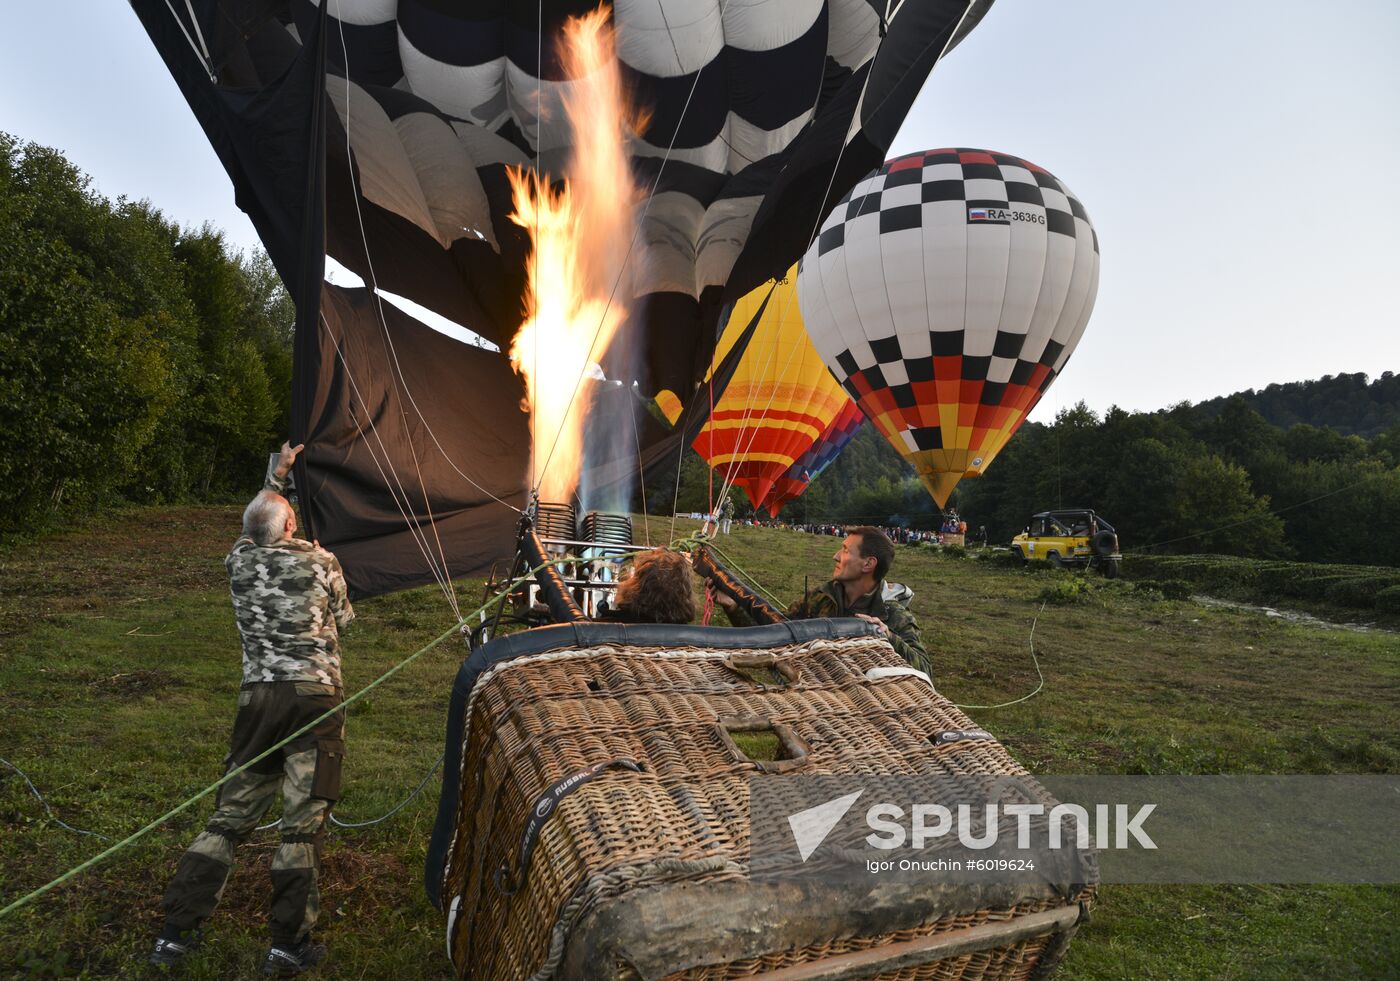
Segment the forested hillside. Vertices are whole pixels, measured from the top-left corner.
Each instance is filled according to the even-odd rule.
[[[1211,552],[1260,557],[1292,557],[1315,561],[1400,565],[1400,422],[1370,440],[1303,423],[1284,428],[1270,424],[1241,397],[1233,397],[1216,408],[1186,404],[1155,413],[1132,413],[1113,407],[1101,418],[1082,404],[1061,412],[1052,425],[1025,424],[982,478],[963,480],[951,501],[973,529],[985,524],[993,541],[1009,541],[1036,511],[1060,507],[1092,507],[1118,526],[1125,548],[1178,552]],[[867,424],[844,454],[782,516],[791,521],[871,521],[932,527],[936,508],[906,465]]]
[[[1217,416],[1231,399],[1239,398],[1273,425],[1286,429],[1300,423],[1331,428],[1344,435],[1376,436],[1400,422],[1400,377],[1389,370],[1373,380],[1361,373],[1326,376],[1317,380],[1268,385],[1259,391],[1249,390],[1199,403],[1198,407],[1212,417]]]

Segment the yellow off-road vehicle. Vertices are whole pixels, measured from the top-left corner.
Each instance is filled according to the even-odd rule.
[[[1024,532],[1013,539],[1011,545],[1013,553],[1023,562],[1044,561],[1057,568],[1076,567],[1097,568],[1106,578],[1115,578],[1119,572],[1122,558],[1115,528],[1089,509],[1063,509],[1036,514]]]

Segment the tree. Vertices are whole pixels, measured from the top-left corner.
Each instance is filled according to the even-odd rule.
[[[53,150],[21,145],[0,133],[0,352],[0,440],[6,448],[0,467],[6,528],[20,527],[54,513],[103,502],[133,472],[171,398],[167,393],[173,374],[169,348],[157,331],[160,322],[132,300],[136,285],[120,284],[102,258],[75,249],[61,236],[71,233],[83,246],[113,238],[106,204],[88,191],[86,179]]]
[[[1285,558],[1290,552],[1284,540],[1283,521],[1271,511],[1268,498],[1256,498],[1251,491],[1248,473],[1240,466],[1227,463],[1217,455],[1190,458],[1181,472],[1169,505],[1173,537],[1192,536],[1187,540],[1173,544],[1183,546],[1172,550],[1193,552],[1199,551],[1269,558]]]
[[[221,498],[255,488],[260,468],[253,466],[286,432],[290,393],[293,310],[266,257],[234,255],[212,228],[184,233],[146,202],[109,201],[91,191],[88,179],[58,153],[0,133],[0,438],[6,451],[0,455],[0,530],[13,529],[122,498],[141,501],[186,499],[193,494]]]

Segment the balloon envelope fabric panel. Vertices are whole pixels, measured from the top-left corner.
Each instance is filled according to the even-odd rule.
[[[854,436],[866,418],[858,405],[848,399],[838,414],[809,450],[801,456],[785,474],[776,481],[765,504],[773,517],[788,503],[803,494],[814,480],[832,463]]]
[[[1091,315],[1099,271],[1099,242],[1084,207],[1062,182],[1039,166],[1007,154],[977,149],[939,149],[895,158],[858,183],[827,219],[799,265],[798,297],[811,338],[831,371],[895,448],[910,461],[941,507],[959,480],[985,471],[1063,368]]]
[[[761,3],[706,0],[524,0],[478,4],[417,0],[328,0],[327,85],[340,132],[333,133],[328,251],[355,272],[469,327],[504,349],[517,328],[528,242],[508,217],[513,207],[504,168],[533,166],[556,180],[568,176],[576,138],[564,108],[573,86],[557,43],[566,23],[601,6],[608,10],[625,85],[643,120],[628,148],[636,181],[650,193],[627,280],[637,311],[622,331],[647,347],[644,386],[689,392],[695,384],[687,369],[707,359],[718,301],[701,306],[702,293],[725,288],[776,178],[799,156],[815,156],[826,179],[842,145],[822,147],[818,124],[864,134],[860,119],[848,119],[859,92],[879,105],[901,103],[887,89],[896,79],[870,75],[881,52],[913,71],[930,68],[900,55],[904,48],[941,54],[974,27],[991,0],[918,0],[882,17],[864,0],[785,0]],[[292,53],[320,16],[320,0],[286,0],[290,16],[282,37],[256,46],[254,54],[269,61],[266,74]],[[786,256],[754,255],[740,270],[751,283],[765,280],[797,258],[798,244]],[[223,0],[222,6],[242,9],[257,0]],[[804,229],[781,237],[805,240],[813,215]],[[789,221],[779,212],[759,224]]]
[[[736,303],[716,352],[716,361],[721,360],[767,299],[758,322],[739,363],[692,446],[717,473],[745,491],[755,509],[763,505],[776,481],[820,438],[849,401],[808,338],[797,303],[795,266],[782,281],[753,290]]]

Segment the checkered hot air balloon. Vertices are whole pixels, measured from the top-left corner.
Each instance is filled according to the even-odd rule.
[[[893,159],[859,183],[828,217],[800,264],[797,293],[808,331],[827,366],[883,434],[908,459],[941,507],[959,480],[985,471],[1063,368],[1083,332],[1093,308],[1099,273],[1098,238],[1080,201],[1058,179],[1040,167],[1008,154],[972,149],[939,149]]]
[[[715,403],[709,418],[691,445],[719,475],[744,490],[755,509],[766,507],[774,516],[791,494],[778,501],[773,496],[781,480],[821,438],[830,435],[831,426],[852,404],[831,375],[809,339],[798,307],[795,266],[784,279],[746,294],[735,305],[716,354],[721,360],[757,316],[757,322],[739,363]]]

